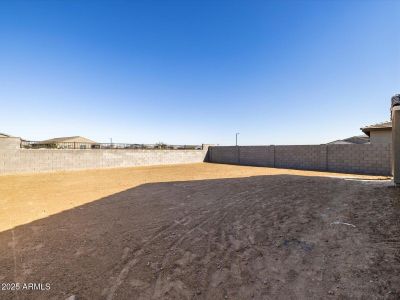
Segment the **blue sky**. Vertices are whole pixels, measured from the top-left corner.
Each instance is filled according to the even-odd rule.
[[[235,142],[235,132],[240,131],[239,144],[316,144],[359,134],[361,126],[389,119],[389,102],[392,95],[400,92],[400,37],[399,23],[400,1],[138,1],[0,1],[0,131],[34,140],[59,136],[82,135],[100,142],[108,142],[111,136],[114,142],[191,144],[208,143],[227,145]]]

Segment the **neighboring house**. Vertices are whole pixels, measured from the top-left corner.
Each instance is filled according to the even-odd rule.
[[[359,136],[355,136],[348,138],[340,140],[337,140],[326,144],[365,144],[370,143],[370,138],[366,135],[361,135]]]
[[[356,136],[340,140],[337,140],[326,144],[364,144],[368,143],[375,144],[387,144],[391,143],[391,135],[392,125],[390,121],[384,122],[367,126],[360,128],[365,135]]]
[[[360,129],[364,132],[364,133],[370,137],[370,140],[371,144],[386,144],[391,143],[391,138],[392,124],[389,120],[389,122],[385,122],[367,126]]]
[[[0,133],[0,149],[3,150],[8,149],[6,150],[15,149],[19,149],[21,146],[21,140],[19,137],[15,137],[8,134],[2,133]]]
[[[42,141],[37,143],[37,144],[50,146],[50,147],[66,149],[86,149],[95,148],[98,143],[89,139],[79,136],[73,136],[71,137],[60,137]]]
[[[10,135],[3,133],[0,132],[0,137],[12,137]]]

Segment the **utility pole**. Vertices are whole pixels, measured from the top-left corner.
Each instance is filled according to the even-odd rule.
[[[236,146],[238,146],[238,135],[241,133],[237,132],[236,135]]]

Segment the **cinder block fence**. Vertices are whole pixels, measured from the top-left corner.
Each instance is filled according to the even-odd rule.
[[[203,149],[197,150],[166,150],[124,149],[23,149],[19,146],[21,142],[19,138],[10,138],[0,138],[0,175],[22,173],[31,173],[55,171],[80,170],[85,169],[111,168],[158,165],[196,163],[203,162],[206,158],[208,145],[203,145]]]
[[[0,174],[6,174],[71,170],[124,167],[172,164],[197,163],[205,161],[230,164],[311,170],[380,175],[391,175],[391,144],[364,144],[360,145],[352,144],[319,145],[257,146],[212,146],[204,145],[202,150],[166,150],[118,149],[20,149],[20,138],[0,138]]]
[[[214,146],[210,147],[208,156],[210,162],[219,163],[285,168],[326,171],[348,173],[368,174],[375,175],[391,175],[391,144],[335,144],[333,145],[317,145],[253,146]]]

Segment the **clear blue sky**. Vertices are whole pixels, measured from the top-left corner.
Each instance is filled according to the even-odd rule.
[[[10,1],[2,0],[0,6],[0,131],[34,140],[60,136],[81,135],[98,141],[108,142],[110,137],[117,142],[196,144],[200,143],[233,144],[236,130],[240,132],[239,144],[294,144],[321,143],[358,134],[361,126],[389,119],[389,102],[392,95],[400,92],[400,1],[188,1]]]

